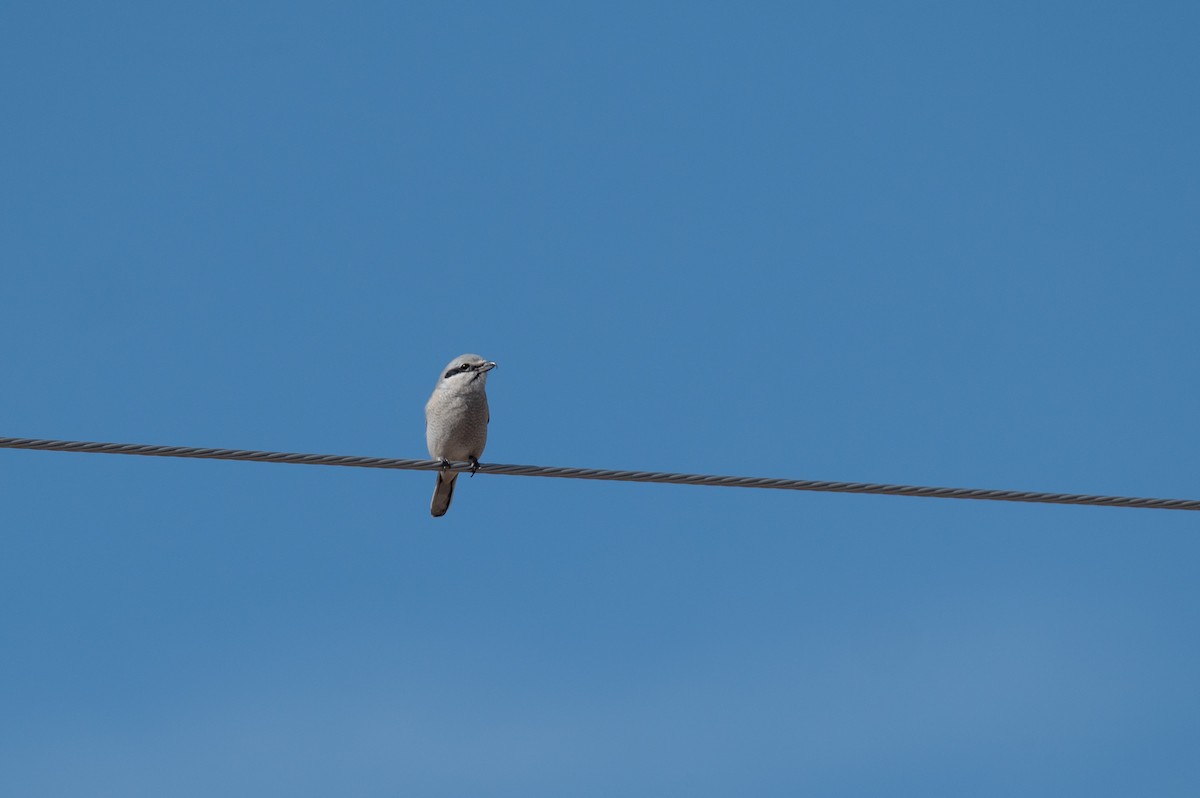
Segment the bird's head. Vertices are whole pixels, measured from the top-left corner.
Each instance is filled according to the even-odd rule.
[[[472,354],[463,354],[451,361],[445,368],[438,387],[481,386],[486,382],[486,373],[497,366],[494,361],[487,361],[478,355]]]

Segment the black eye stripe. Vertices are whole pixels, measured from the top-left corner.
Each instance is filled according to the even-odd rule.
[[[444,378],[447,378],[456,374],[463,374],[476,368],[470,364],[463,364],[450,369],[444,374]]]

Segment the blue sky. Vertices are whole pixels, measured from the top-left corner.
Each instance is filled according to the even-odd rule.
[[[423,404],[446,360],[469,350],[500,362],[489,383],[493,422],[485,461],[1200,498],[1195,305],[1200,282],[1200,62],[1195,4],[383,4],[115,4],[11,5],[0,11],[3,435],[424,458]],[[1200,786],[1198,518],[1180,513],[487,477],[462,481],[448,516],[430,519],[431,474],[0,451],[5,501],[0,546],[0,792],[27,796],[498,795],[1194,795]]]

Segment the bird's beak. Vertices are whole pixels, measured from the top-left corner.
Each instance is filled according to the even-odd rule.
[[[486,362],[478,369],[481,373],[489,371],[493,369],[497,366],[496,362],[488,361],[490,362]]]

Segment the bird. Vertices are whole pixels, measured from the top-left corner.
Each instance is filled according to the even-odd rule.
[[[431,458],[442,461],[443,469],[438,475],[430,509],[432,517],[442,517],[449,508],[458,474],[447,470],[450,461],[469,461],[473,464],[472,475],[479,467],[479,458],[485,448],[490,417],[485,388],[487,373],[498,365],[474,354],[463,354],[450,361],[443,370],[425,408],[427,445]]]

